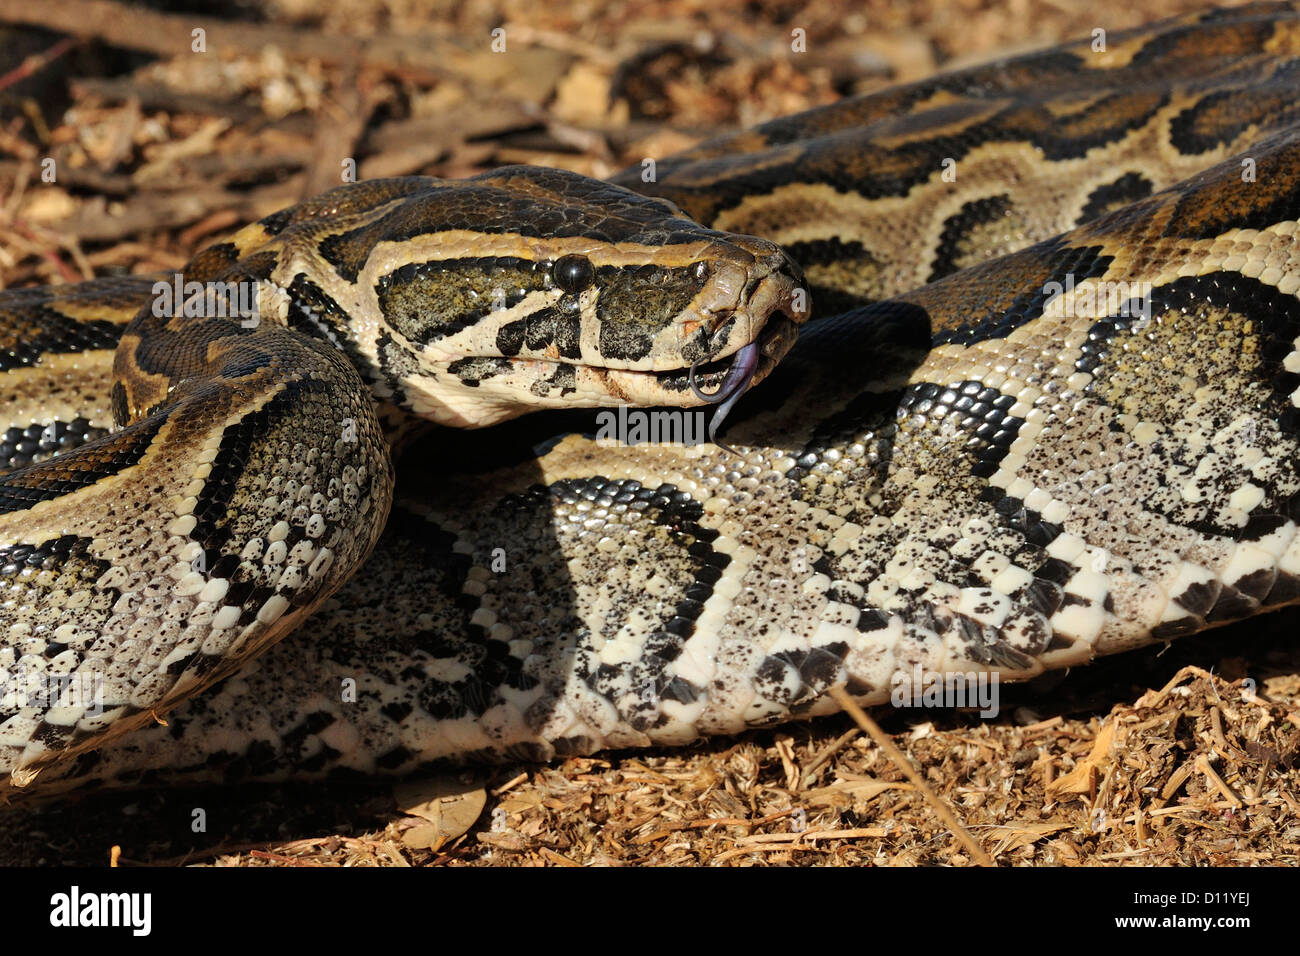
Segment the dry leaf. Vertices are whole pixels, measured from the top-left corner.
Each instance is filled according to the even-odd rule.
[[[848,806],[857,801],[866,801],[882,792],[892,789],[911,790],[913,785],[907,783],[882,781],[871,778],[852,780],[840,777],[834,784],[807,791],[802,801],[812,806]]]
[[[1001,841],[991,853],[995,858],[1004,851],[1032,845],[1042,838],[1071,827],[1070,823],[1030,823],[1032,824],[996,826],[990,827],[988,833]]]
[[[416,826],[404,831],[402,837],[404,844],[415,849],[438,849],[446,842],[467,832],[481,814],[486,804],[487,795],[483,788],[467,789],[465,784],[451,778],[433,778],[400,784],[393,790],[399,809],[405,814],[427,820],[429,825]]]
[[[534,790],[527,790],[509,794],[496,805],[508,815],[514,815],[524,811],[543,807],[547,799],[542,794]]]
[[[30,192],[24,202],[22,213],[24,219],[34,222],[55,222],[63,220],[74,214],[77,208],[76,201],[61,189],[47,186],[42,189]]]
[[[420,849],[437,850],[446,841],[441,835],[437,826],[425,824],[402,831],[401,838],[404,845],[411,849]]]
[[[1047,789],[1053,794],[1076,793],[1087,793],[1091,790],[1094,778],[1092,774],[1100,771],[1103,765],[1108,761],[1117,726],[1115,722],[1108,720],[1102,725],[1090,753],[1082,760],[1066,775],[1052,782]]]
[[[529,846],[529,841],[515,831],[492,832],[481,832],[476,835],[479,842],[502,849],[517,851],[525,849]]]

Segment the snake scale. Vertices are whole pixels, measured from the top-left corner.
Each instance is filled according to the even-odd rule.
[[[876,705],[914,668],[1021,678],[1221,624],[1300,600],[1300,6],[1270,3],[1202,13],[861,96],[724,137],[601,183],[558,171],[512,167],[460,182],[413,178],[352,184],[263,220],[195,256],[183,276],[206,291],[161,309],[153,280],[132,277],[0,293],[8,429],[0,446],[0,664],[9,682],[0,715],[0,751],[10,796],[116,784],[401,774],[453,762],[549,758],[610,748],[671,745],[833,711],[831,686]],[[661,405],[688,416],[719,403],[718,442],[634,444],[597,437],[594,406]],[[241,283],[258,290],[255,320],[215,308]],[[32,692],[93,686],[95,698]],[[412,438],[410,420],[432,420],[433,434]]]

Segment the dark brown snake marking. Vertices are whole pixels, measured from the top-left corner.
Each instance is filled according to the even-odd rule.
[[[659,163],[654,184],[630,170],[616,181],[671,199],[708,226],[775,238],[803,265],[819,302],[862,307],[812,324],[771,377],[738,407],[726,436],[737,457],[707,445],[614,446],[575,434],[529,456],[523,423],[483,434],[443,432],[404,458],[394,520],[366,567],[346,581],[308,625],[154,727],[41,771],[40,785],[408,771],[445,760],[528,758],[681,741],[833,710],[827,688],[842,682],[866,704],[887,701],[895,676],[920,668],[1022,677],[1238,619],[1300,598],[1300,301],[1300,129],[1294,92],[1300,71],[1300,16],[1293,5],[1261,5],[1193,16],[1110,38],[1103,54],[1081,43],[852,100],[728,137]],[[381,214],[363,185],[280,215],[196,259],[196,273],[253,276],[287,290],[282,321],[252,333],[299,347],[308,363],[286,381],[273,350],[216,334],[204,354],[205,384],[190,385],[172,325],[138,318],[119,349],[119,419],[159,410],[72,453],[6,476],[3,494],[50,499],[148,486],[126,473],[187,424],[218,450],[209,474],[192,480],[194,501],[246,501],[295,527],[297,475],[272,488],[262,480],[272,460],[302,461],[292,444],[310,421],[267,413],[285,390],[337,401],[311,370],[357,368],[381,400],[411,407],[423,375],[378,332],[344,324],[359,289],[390,296],[380,311],[418,325],[429,318],[410,296],[445,296],[437,323],[464,304],[410,248],[422,229],[476,244],[521,220],[547,238],[575,225],[564,212],[540,216],[529,194],[489,226],[395,201]],[[108,574],[80,532],[9,560],[7,610],[33,607],[22,582]],[[106,356],[111,327],[51,334],[49,367],[11,346],[12,368],[75,389],[68,353]],[[352,494],[380,511],[378,425],[367,419],[360,447],[322,453],[371,483]],[[560,323],[547,315],[543,329],[492,327],[500,354],[566,349]],[[648,351],[645,329],[621,328],[588,354],[619,362]],[[686,338],[660,393],[689,394],[683,366],[736,349],[693,354]],[[55,661],[72,646],[30,613],[32,652]],[[181,655],[184,693],[200,659],[219,677],[240,653],[221,646],[208,657]],[[459,385],[482,389],[513,370],[483,361],[463,367]],[[279,250],[295,215],[316,223],[296,260]],[[66,414],[85,407],[78,436],[110,425],[105,404],[78,405],[69,391]],[[572,383],[533,376],[531,397],[563,405]],[[8,435],[16,465],[50,453],[49,442]],[[220,448],[248,418],[260,423],[241,442],[256,459],[221,457]],[[0,737],[18,767],[41,765],[27,737]],[[189,412],[187,389],[215,389],[222,414]],[[120,555],[147,553],[155,528],[122,531]],[[63,303],[28,292],[22,314],[38,306],[63,317]],[[46,716],[50,755],[71,742]],[[241,406],[223,396],[256,383],[260,396]],[[517,272],[524,244],[492,255]],[[506,416],[494,410],[461,412],[466,422]],[[249,591],[239,615],[259,613]],[[58,488],[29,476],[58,473]],[[534,435],[563,430],[539,420]]]

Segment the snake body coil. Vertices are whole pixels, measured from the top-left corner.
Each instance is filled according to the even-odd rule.
[[[42,678],[83,673],[99,678],[105,706],[14,704],[0,716],[0,752],[15,784],[56,787],[153,779],[402,773],[445,760],[504,759],[673,743],[833,710],[833,684],[875,704],[916,671],[1024,677],[1238,619],[1300,598],[1300,106],[1300,12],[1271,4],[1189,17],[1111,38],[1104,53],[1076,44],[844,102],[727,137],[661,162],[655,184],[627,172],[615,184],[672,200],[707,229],[658,200],[560,173],[511,169],[455,184],[414,178],[350,186],[265,220],[195,258],[185,280],[258,286],[259,321],[153,314],[149,284],[127,279],[3,294],[11,420],[0,498],[0,666]],[[692,406],[709,399],[729,410],[726,445],[627,445],[573,434],[528,453],[526,441],[564,430],[541,417],[481,433],[444,429],[404,454],[387,531],[392,476],[382,430],[404,412],[456,426],[493,424],[534,408],[629,403]],[[799,263],[819,311],[788,356],[802,278],[773,242]],[[139,726],[186,697],[164,726]]]

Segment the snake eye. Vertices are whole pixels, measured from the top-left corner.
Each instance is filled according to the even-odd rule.
[[[565,255],[555,261],[553,268],[553,277],[556,285],[562,290],[569,293],[579,293],[591,285],[594,280],[594,269],[590,261],[586,257],[579,255]]]

